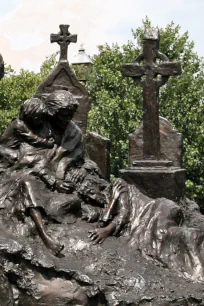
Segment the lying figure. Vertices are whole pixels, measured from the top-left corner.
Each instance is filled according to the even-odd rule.
[[[89,238],[95,243],[101,243],[110,235],[120,235],[125,234],[129,247],[139,250],[146,258],[155,260],[161,264],[180,272],[181,274],[194,280],[203,280],[204,274],[204,233],[203,229],[187,227],[184,223],[184,217],[181,208],[174,202],[165,198],[152,199],[143,194],[134,185],[128,185],[123,179],[117,179],[109,189],[109,201],[107,207],[103,209],[98,222],[99,227],[89,233]]]

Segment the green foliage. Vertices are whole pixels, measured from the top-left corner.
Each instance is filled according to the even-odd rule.
[[[57,52],[49,57],[48,56],[43,63],[40,69],[40,73],[37,73],[23,69],[22,68],[18,74],[8,65],[6,65],[5,70],[5,76],[0,82],[0,133],[1,135],[12,119],[16,117],[19,111],[19,108],[22,102],[31,97],[35,94],[37,88],[40,83],[49,73],[51,69],[53,69],[56,64],[56,60]]]
[[[120,169],[127,166],[128,146],[128,134],[134,131],[140,124],[142,117],[142,93],[140,88],[136,86],[133,80],[129,78],[123,78],[121,74],[121,64],[128,62],[132,62],[141,52],[141,37],[144,32],[144,26],[151,26],[151,22],[147,19],[143,22],[143,26],[132,31],[135,42],[129,41],[121,47],[116,44],[99,46],[99,55],[94,55],[93,60],[94,64],[92,73],[87,84],[88,89],[92,100],[92,106],[89,116],[89,129],[110,138],[112,144],[111,151],[111,170],[112,176],[117,176]],[[177,130],[183,133],[184,143],[184,166],[187,171],[187,192],[190,197],[204,202],[204,125],[203,121],[204,115],[204,69],[204,61],[194,51],[194,46],[193,42],[189,40],[188,33],[180,34],[180,27],[172,22],[164,29],[160,29],[161,39],[160,50],[168,56],[172,60],[177,60],[181,62],[183,71],[182,75],[176,78],[170,78],[167,84],[160,91],[160,114],[170,120]],[[39,73],[34,73],[23,69],[17,74],[10,66],[6,65],[5,70],[5,76],[0,82],[0,134],[18,113],[20,104],[34,94],[39,84],[49,73],[55,67],[57,52],[46,59],[42,65]]]
[[[73,64],[75,65],[71,65],[72,70],[73,69],[76,76],[78,80],[82,82],[86,82],[91,71],[92,66],[85,64]]]
[[[17,74],[8,66],[6,66],[6,74],[4,78],[0,82],[0,123],[1,121],[0,129],[0,133],[2,133],[8,125],[11,120],[16,117],[19,110],[19,107],[23,101],[29,98],[34,94],[37,87],[40,81],[40,75],[23,69]]]
[[[116,43],[110,47],[108,44],[99,47],[100,55],[96,55],[93,59],[94,63],[93,70],[87,85],[92,101],[92,107],[89,113],[89,129],[107,137],[111,139],[111,172],[117,177],[119,169],[124,168],[127,164],[127,156],[128,134],[133,131],[140,120],[142,115],[141,89],[136,87],[133,80],[129,78],[123,78],[120,72],[121,67],[121,63],[130,62],[139,53],[139,49],[135,48],[132,42],[127,42],[129,43],[121,48]]]
[[[142,115],[142,100],[141,89],[137,87],[133,80],[129,78],[123,78],[120,72],[122,63],[128,62],[132,62],[141,51],[141,36],[144,32],[144,26],[151,26],[151,22],[147,19],[143,22],[143,26],[132,31],[135,43],[130,41],[121,47],[116,44],[99,46],[99,55],[94,55],[93,60],[94,64],[92,73],[87,84],[88,89],[92,100],[92,106],[89,116],[89,129],[99,133],[110,138],[112,143],[111,154],[111,173],[117,177],[119,169],[123,168],[127,166],[128,147],[128,134],[134,131],[141,121]],[[168,56],[173,61],[177,60],[181,62],[183,72],[181,76],[170,78],[167,84],[160,91],[160,115],[166,117],[175,127],[179,131],[183,133],[184,143],[184,166],[187,171],[187,191],[189,196],[198,200],[204,200],[204,125],[203,121],[204,115],[204,105],[203,101],[204,93],[204,76],[203,69],[204,61],[193,51],[194,45],[189,39],[188,33],[180,34],[180,27],[172,22],[164,29],[160,29],[161,39],[160,46],[160,50]]]
[[[59,51],[56,52],[47,57],[46,58],[42,65],[41,64],[40,71],[40,75],[42,79],[42,80],[46,78],[51,71],[52,70],[56,67],[57,63],[57,56],[59,55]]]

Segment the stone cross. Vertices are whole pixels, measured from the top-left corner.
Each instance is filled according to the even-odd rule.
[[[135,62],[131,63],[127,63],[122,66],[122,74],[127,77],[131,77],[135,80],[137,84],[143,88],[143,156],[144,160],[160,160],[160,144],[159,121],[159,105],[158,100],[159,92],[159,88],[167,82],[169,77],[181,74],[181,65],[177,62],[171,62],[166,55],[162,54],[159,50],[159,33],[158,29],[150,28],[151,29],[146,29],[143,41],[143,53],[136,58]],[[144,65],[139,63],[144,60]]]
[[[51,34],[50,39],[51,43],[57,42],[60,46],[60,57],[59,61],[67,61],[67,56],[68,46],[71,42],[76,43],[77,41],[77,36],[76,34],[72,35],[68,30],[69,29],[69,25],[60,25],[60,32],[57,34]]]

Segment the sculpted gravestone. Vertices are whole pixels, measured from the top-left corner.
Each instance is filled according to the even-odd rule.
[[[69,25],[60,25],[60,32],[57,34],[51,34],[51,43],[58,43],[60,47],[60,53],[59,62],[57,66],[53,70],[46,80],[40,84],[37,91],[36,96],[44,99],[52,92],[57,89],[62,89],[70,91],[77,100],[79,104],[79,108],[73,119],[80,127],[85,133],[87,125],[87,120],[88,112],[90,108],[90,102],[88,98],[88,94],[86,90],[82,84],[78,81],[67,60],[67,53],[68,47],[70,43],[76,43],[77,39],[77,35],[70,34],[69,29]]]
[[[182,167],[182,134],[176,131],[168,120],[162,117],[159,117],[159,122],[160,144],[160,154],[162,160],[171,160],[174,167]],[[129,135],[129,166],[131,167],[134,163],[135,160],[143,160],[143,125],[141,125],[135,132]]]
[[[88,132],[84,137],[84,138],[86,149],[91,160],[95,161],[101,171],[102,174],[105,179],[109,180],[110,178],[110,141],[108,138],[100,136],[99,134],[92,132]]]
[[[78,110],[74,115],[73,121],[81,128],[84,134],[86,133],[88,113],[90,108],[90,102],[86,88],[77,79],[75,74],[69,65],[67,58],[67,53],[68,47],[70,43],[76,43],[77,39],[77,35],[72,35],[69,31],[69,25],[60,25],[60,32],[57,34],[51,34],[50,41],[51,39],[51,43],[58,43],[60,47],[60,52],[59,61],[57,65],[49,75],[44,82],[39,85],[37,92],[35,96],[41,98],[42,100],[46,100],[47,96],[51,93],[58,89],[62,89],[71,92],[79,104]],[[88,133],[85,137],[85,145],[88,155],[91,155],[92,160],[94,160],[98,165],[105,179],[109,179],[110,175],[109,171],[110,165],[109,157],[110,153],[110,141],[106,138],[102,137],[98,134],[94,133]]]
[[[145,195],[133,184],[129,184],[120,178],[111,184],[102,178],[96,164],[86,156],[84,149],[83,133],[72,119],[80,104],[68,90],[58,89],[50,93],[44,101],[35,97],[23,102],[18,117],[12,121],[0,139],[0,161],[1,165],[0,182],[0,306],[51,306],[79,305],[84,306],[176,306],[204,305],[203,283],[204,279],[204,219],[195,203],[184,198],[179,204],[165,198],[153,199]]]
[[[159,118],[159,103],[158,99],[159,93],[159,88],[167,82],[169,77],[181,74],[181,67],[179,63],[170,62],[168,58],[164,54],[159,51],[159,33],[157,29],[149,28],[151,29],[146,29],[143,40],[143,53],[132,63],[124,64],[122,68],[122,74],[127,77],[132,77],[138,85],[143,88],[143,110],[142,151],[142,157],[137,160],[134,160],[130,168],[121,171],[122,178],[124,178],[127,182],[135,184],[143,192],[154,198],[161,197],[165,197],[174,200],[181,198],[184,194],[185,190],[185,170],[173,166],[172,160],[166,160],[161,152]],[[132,148],[133,143],[130,142],[130,156],[132,156],[132,152],[135,148]],[[139,63],[144,60],[144,64]],[[171,153],[168,157],[172,157]],[[164,140],[161,144],[164,145]],[[172,150],[169,145],[169,150]],[[140,157],[140,152],[137,153]]]

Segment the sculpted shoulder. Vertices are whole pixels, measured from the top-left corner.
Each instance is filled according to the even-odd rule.
[[[82,138],[82,132],[78,125],[75,124],[74,121],[70,121],[70,122],[67,127],[65,131],[65,135],[69,135],[70,138],[75,137],[77,135],[81,135]]]
[[[63,147],[65,144],[66,146],[70,148],[68,149],[76,147],[78,144],[82,142],[82,132],[80,128],[72,121],[71,120],[67,127],[64,133],[64,135],[62,139],[62,143]]]

